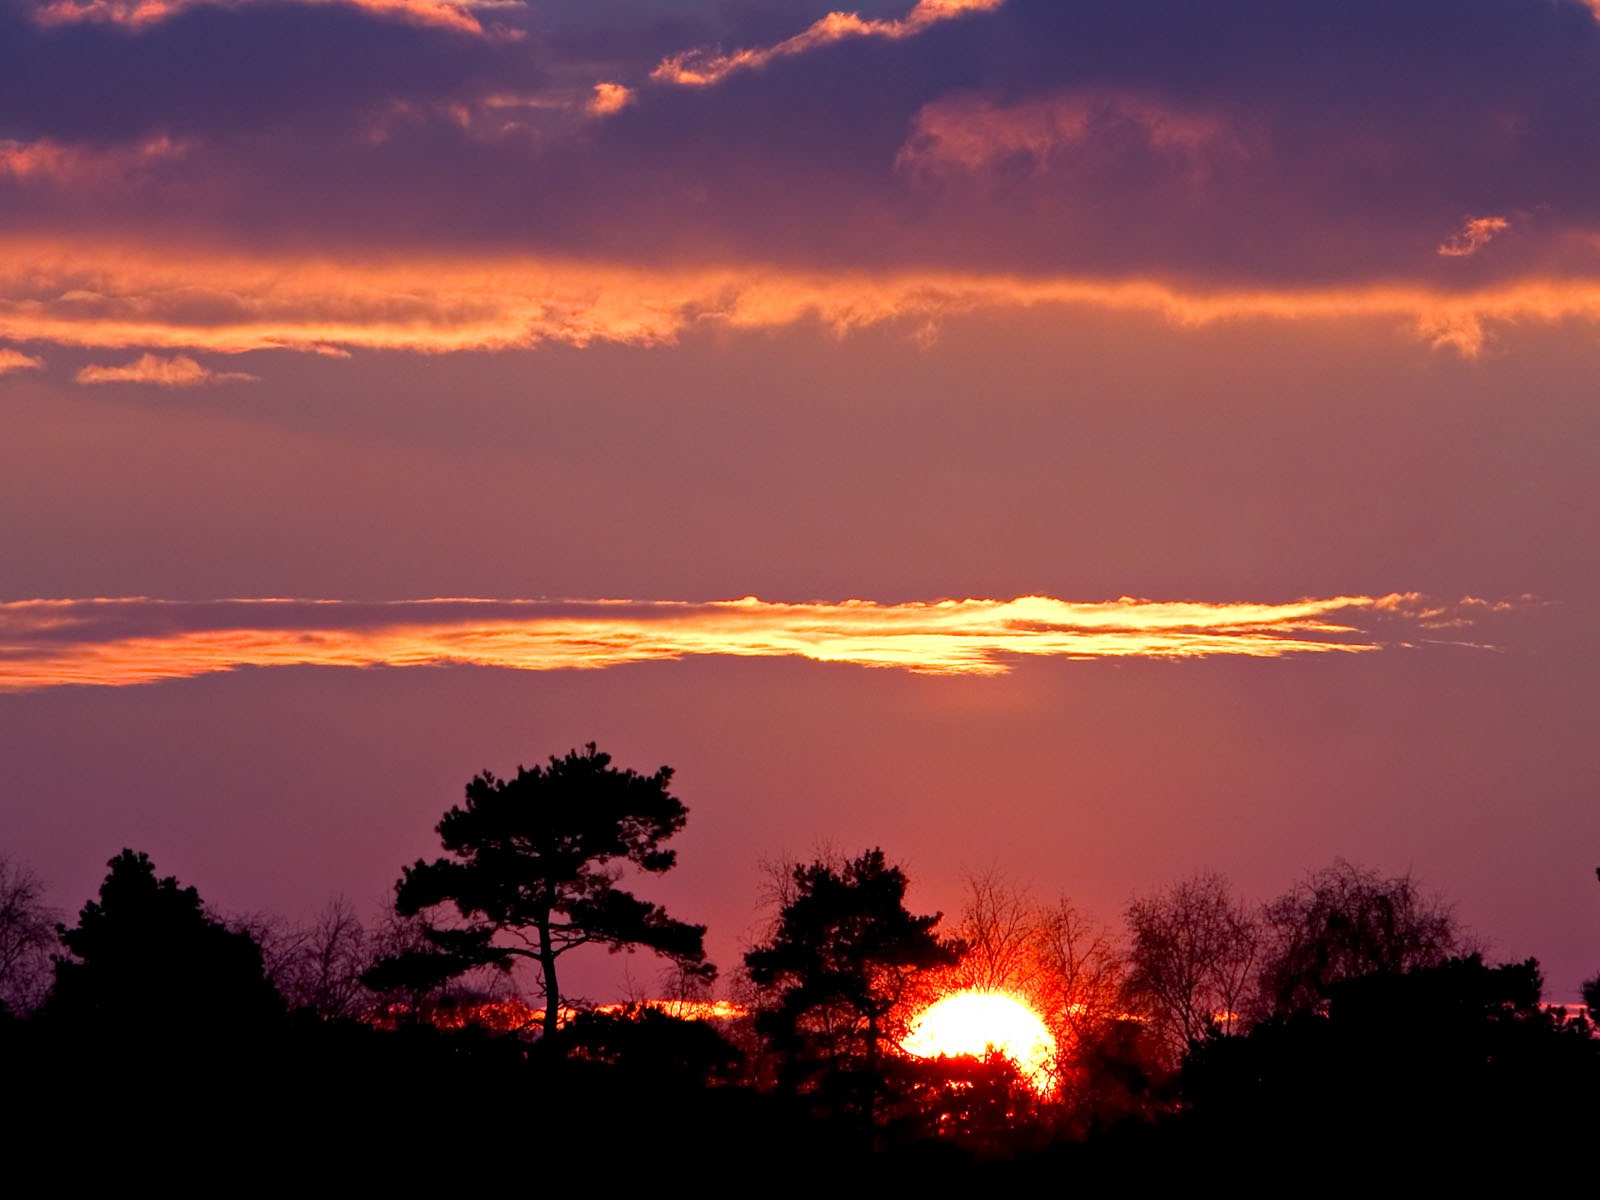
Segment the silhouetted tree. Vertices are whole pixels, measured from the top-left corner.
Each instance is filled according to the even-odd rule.
[[[1600,1088],[1600,1042],[1541,1008],[1539,967],[1533,960],[1489,967],[1476,954],[1402,972],[1375,972],[1331,984],[1323,1010],[1302,1009],[1263,1020],[1244,1037],[1212,1038],[1198,1046],[1183,1068],[1183,1093],[1194,1119],[1223,1130],[1249,1130],[1263,1144],[1304,1162],[1306,1147],[1343,1152],[1359,1145],[1365,1163],[1401,1160],[1446,1165],[1454,1154],[1480,1168],[1499,1153],[1526,1170],[1526,1156],[1588,1158],[1595,1089]]]
[[[788,1065],[787,1078],[794,1085],[817,1084],[844,1110],[857,1110],[871,1123],[883,1085],[885,1053],[905,1037],[907,1003],[919,978],[933,969],[953,966],[964,947],[933,932],[942,914],[913,915],[905,908],[906,875],[886,863],[882,849],[874,849],[840,865],[821,861],[791,867],[788,895],[769,938],[744,956],[748,976],[763,993],[764,1004],[756,1023]]]
[[[1290,891],[1267,905],[1263,912],[1267,933],[1267,949],[1261,977],[1262,1001],[1271,1012],[1282,1013],[1318,1006],[1338,982],[1375,973],[1397,974],[1442,963],[1462,950],[1463,938],[1449,906],[1423,892],[1409,874],[1387,879],[1339,858],[1331,867],[1310,873]]]
[[[353,1018],[374,1007],[378,999],[361,984],[361,977],[379,958],[377,938],[368,930],[344,896],[330,902],[307,923],[290,923],[271,914],[254,914],[230,919],[230,926],[249,934],[260,947],[268,976],[290,1009],[310,1011],[326,1019]]]
[[[660,845],[683,828],[688,810],[667,789],[673,770],[664,766],[651,776],[616,768],[592,743],[542,767],[520,768],[514,778],[502,780],[485,771],[467,785],[464,806],[452,807],[435,828],[449,857],[408,866],[397,885],[395,907],[400,916],[433,913],[423,930],[428,947],[399,953],[376,964],[363,979],[373,989],[428,988],[480,967],[508,970],[518,959],[538,964],[544,1001],[543,1029],[548,1036],[558,1029],[562,1001],[557,972],[558,957],[584,945],[597,945],[616,950],[644,947],[666,955],[709,978],[716,970],[704,961],[704,926],[686,924],[617,886],[620,873],[613,863],[627,863],[644,872],[661,873],[675,865],[675,852]],[[460,921],[443,925],[439,909],[452,906]]]
[[[743,1055],[707,1021],[683,1019],[645,1006],[620,1012],[584,1012],[562,1029],[559,1039],[572,1058],[610,1064],[657,1085],[670,1084],[687,1088],[730,1077]]]
[[[1225,878],[1215,873],[1204,873],[1148,896],[1136,898],[1125,913],[1131,934],[1130,967],[1125,989],[1130,1005],[1146,1014],[1175,1064],[1193,1044],[1215,1029],[1233,1033],[1253,999],[1260,932],[1251,910],[1232,895]]]
[[[265,974],[259,948],[247,934],[232,930],[206,913],[195,887],[182,887],[174,877],[158,878],[149,856],[126,849],[111,861],[97,901],[86,902],[73,929],[59,928],[60,939],[71,956],[56,959],[54,987],[42,1010],[47,1019],[110,1032],[181,1034],[188,1038],[225,1030],[237,1034],[275,1018],[282,1013],[282,1003]]]
[[[43,999],[50,987],[52,953],[58,948],[56,929],[59,914],[44,903],[44,885],[31,870],[0,854],[0,1010],[20,1015],[31,1012]]]

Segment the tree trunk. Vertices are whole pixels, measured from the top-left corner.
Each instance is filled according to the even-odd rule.
[[[543,1033],[546,1038],[552,1038],[558,1031],[560,1015],[560,997],[556,972],[556,956],[552,941],[548,915],[538,920],[539,950],[539,960],[541,964],[546,1001],[543,1022]]]

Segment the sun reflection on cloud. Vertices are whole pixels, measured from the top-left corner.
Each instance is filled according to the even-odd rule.
[[[1399,621],[1418,631],[1471,620],[1475,601],[1442,604],[1399,593],[1384,597],[1346,596],[1272,604],[1141,600],[1074,602],[1042,596],[891,604],[854,600],[835,603],[774,603],[752,598],[704,603],[615,600],[587,601],[447,599],[382,603],[264,599],[190,603],[140,599],[30,600],[0,603],[0,691],[24,691],[70,684],[117,686],[183,678],[249,666],[413,666],[465,664],[526,670],[593,669],[698,656],[785,657],[940,675],[998,676],[1026,657],[1191,659],[1218,656],[1275,658],[1293,655],[1365,653],[1395,643],[1377,636],[1376,622]]]
[[[891,273],[805,272],[745,265],[647,267],[534,257],[424,257],[411,261],[248,256],[106,244],[0,240],[0,342],[231,353],[276,349],[341,354],[363,349],[448,353],[534,347],[543,343],[660,345],[706,325],[753,331],[815,322],[839,335],[892,322],[926,323],[976,312],[1075,306],[1152,317],[1189,328],[1236,321],[1382,321],[1438,346],[1475,354],[1495,327],[1515,323],[1600,322],[1600,279],[1527,279],[1461,292],[1397,284],[1294,288],[1187,287],[1158,280],[919,271]]]

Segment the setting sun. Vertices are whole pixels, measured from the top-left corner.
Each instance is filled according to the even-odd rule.
[[[1048,1092],[1056,1046],[1050,1032],[1038,1015],[1021,1000],[1001,992],[963,991],[946,996],[925,1010],[914,1022],[902,1046],[908,1053],[921,1058],[969,1056],[982,1057],[992,1048],[1013,1062],[1036,1092]]]

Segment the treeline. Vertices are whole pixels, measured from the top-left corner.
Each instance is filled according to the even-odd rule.
[[[950,921],[906,908],[907,877],[879,849],[772,867],[768,927],[720,988],[703,948],[704,928],[675,918],[621,885],[674,867],[668,843],[688,818],[664,767],[650,776],[617,768],[592,745],[502,779],[482,773],[437,826],[445,855],[403,869],[392,912],[371,926],[341,900],[300,926],[263,916],[224,919],[142,854],[124,850],[71,927],[47,909],[34,876],[0,858],[0,1062],[28,1108],[18,1143],[44,1152],[94,1137],[183,1172],[249,1154],[259,1175],[314,1160],[376,1180],[451,1179],[477,1169],[508,1180],[514,1164],[645,1178],[667,1161],[694,1174],[746,1166],[817,1185],[837,1176],[1026,1184],[1067,1171],[1124,1182],[1339,1152],[1329,1178],[1383,1158],[1433,1172],[1580,1160],[1600,1116],[1600,1043],[1586,1018],[1544,1008],[1536,962],[1489,965],[1446,905],[1413,882],[1336,861],[1262,907],[1243,903],[1218,875],[1200,875],[1131,901],[1122,936],[1061,900],[1046,900],[994,873],[969,879],[964,910]],[[938,997],[967,989],[1004,992],[1025,1002],[1047,1025],[1057,1047],[1042,1080],[1004,1057],[918,1060],[900,1050],[914,1018]],[[590,946],[652,949],[668,964],[661,997],[693,1004],[731,995],[737,1016],[712,1022],[681,1019],[670,1006],[577,1012],[561,990],[565,955]]]

